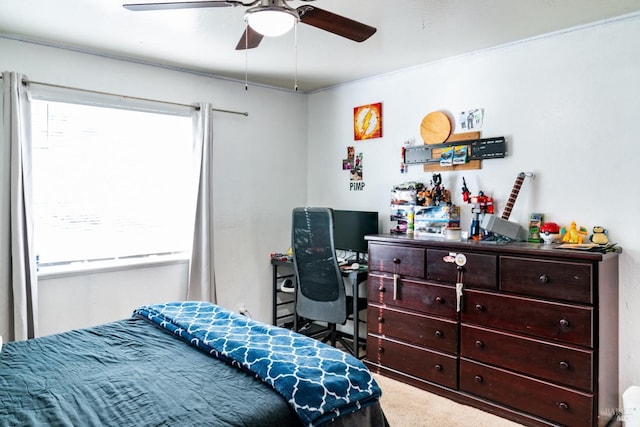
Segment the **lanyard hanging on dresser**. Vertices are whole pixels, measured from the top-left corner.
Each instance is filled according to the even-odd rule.
[[[457,267],[456,293],[456,311],[461,312],[463,293],[463,284],[464,266],[467,261],[465,254],[459,253],[454,256],[454,261]]]

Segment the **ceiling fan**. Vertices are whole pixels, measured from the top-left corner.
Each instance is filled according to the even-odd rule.
[[[361,42],[369,38],[376,32],[376,28],[310,5],[304,5],[297,8],[293,8],[287,4],[287,0],[257,0],[246,3],[242,1],[230,0],[206,1],[167,2],[158,3],[124,4],[124,8],[134,11],[143,11],[177,9],[228,7],[244,6],[248,8],[245,13],[246,29],[237,45],[236,50],[257,48],[264,36],[276,36],[284,34],[293,27],[297,21],[329,32],[357,42]],[[278,21],[280,25],[277,30],[272,30],[271,25]],[[316,0],[300,0],[310,2]]]

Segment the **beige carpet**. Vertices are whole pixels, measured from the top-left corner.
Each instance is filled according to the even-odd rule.
[[[378,374],[373,374],[382,391],[381,404],[389,423],[391,427],[494,427],[517,427],[521,425],[471,407],[454,402],[450,400]]]

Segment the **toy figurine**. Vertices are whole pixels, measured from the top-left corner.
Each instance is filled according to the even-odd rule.
[[[446,202],[446,194],[444,194],[444,190],[442,186],[442,179],[441,174],[432,174],[432,183],[433,187],[432,192],[432,203],[437,206],[442,202]]]
[[[493,214],[494,212],[493,199],[485,195],[483,191],[479,191],[477,196],[473,196],[469,190],[463,176],[463,185],[461,189],[463,198],[463,201],[472,205],[471,211],[473,215],[470,230],[469,237],[474,240],[482,240],[490,237],[490,233],[480,227],[481,220],[484,218],[485,214]]]
[[[593,233],[589,238],[592,243],[600,244],[601,245],[605,245],[610,242],[609,241],[606,235],[606,231],[603,227],[599,226],[594,226],[593,229]]]
[[[585,227],[580,227],[580,230],[577,229],[575,221],[572,221],[569,229],[563,237],[562,240],[563,243],[579,244],[583,244],[583,235],[587,235]]]
[[[542,213],[530,213],[529,230],[529,235],[528,242],[539,243],[544,241],[541,235],[541,226],[543,222],[544,216]]]
[[[420,187],[416,187],[417,190],[416,197],[417,195],[416,206],[436,206],[448,204],[450,203],[450,193],[442,184],[442,179],[440,174],[434,174],[431,183],[433,187],[430,189],[420,183]]]
[[[432,199],[430,190],[424,188],[417,192],[417,203],[415,203],[419,206],[431,206],[431,201]]]
[[[555,243],[559,240],[560,234],[560,228],[558,224],[554,222],[544,222],[540,228],[540,236],[544,242],[544,243],[548,244]]]
[[[463,178],[463,185],[461,189],[462,191],[463,201],[468,204],[471,194],[467,187],[466,182],[464,176]]]

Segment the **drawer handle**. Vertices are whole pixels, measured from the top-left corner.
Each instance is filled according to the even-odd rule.
[[[568,369],[569,367],[569,366],[568,362],[564,361],[561,361],[559,364],[561,369]]]
[[[377,318],[378,322],[380,323],[384,323],[384,318],[381,316]]]
[[[381,354],[384,353],[384,348],[382,347],[378,347],[377,351]]]
[[[441,297],[439,296],[435,298],[435,302],[438,304],[442,304],[444,303],[444,299]]]
[[[394,301],[398,299],[397,297],[398,295],[398,286],[400,278],[401,277],[397,274],[394,274],[393,281],[393,299]]]
[[[475,346],[478,348],[484,348],[484,345],[483,341],[479,340],[475,341]]]
[[[567,410],[569,409],[569,405],[565,402],[560,402],[558,405],[559,408],[563,410]]]
[[[444,335],[442,331],[438,330],[435,331],[435,336],[439,338],[442,338]]]
[[[563,318],[563,319],[559,320],[561,321],[559,322],[561,327],[565,328],[569,327],[570,323],[568,320]]]
[[[479,375],[477,375],[474,377],[474,381],[479,384],[483,382],[483,377]]]
[[[383,292],[382,293],[386,292],[386,288],[383,286],[381,286],[378,288],[379,292]]]
[[[401,262],[402,261],[398,258],[394,258],[393,261],[394,264],[400,264]]]
[[[542,275],[539,277],[539,281],[542,283],[548,283],[550,280],[548,276],[546,275]]]
[[[485,307],[484,306],[480,304],[476,304],[475,307],[475,309],[479,312],[483,312],[485,311]]]
[[[442,372],[443,368],[442,365],[438,364],[435,365],[435,370],[439,372]]]

